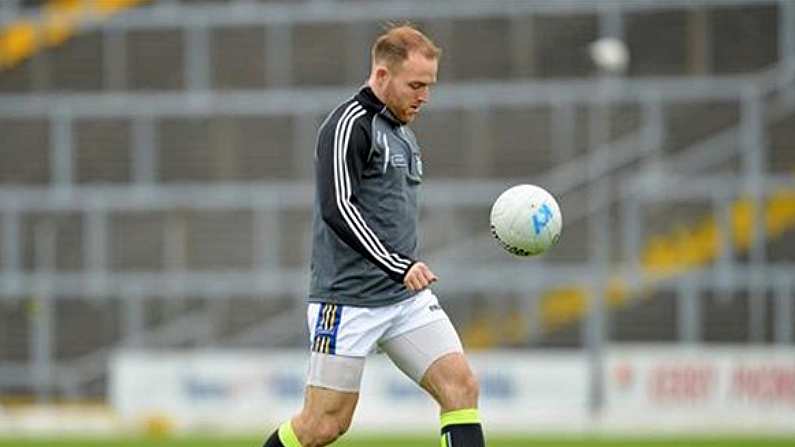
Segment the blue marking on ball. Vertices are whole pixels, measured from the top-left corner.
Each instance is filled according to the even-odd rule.
[[[532,216],[535,234],[538,235],[549,223],[552,219],[553,213],[551,209],[546,202],[540,208],[538,212]]]

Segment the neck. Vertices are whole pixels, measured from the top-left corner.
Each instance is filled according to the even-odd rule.
[[[379,89],[377,84],[372,77],[368,79],[366,85],[371,89],[373,93],[376,97],[388,110],[390,114],[391,118],[401,123],[402,124],[406,124],[400,120],[394,110],[388,105],[387,100],[387,96],[384,89]]]
[[[386,100],[386,96],[383,91],[384,90],[379,89],[376,84],[371,77],[367,82],[367,86],[369,86],[378,100],[382,103],[386,105],[387,104]]]

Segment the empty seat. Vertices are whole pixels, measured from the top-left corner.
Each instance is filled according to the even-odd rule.
[[[312,230],[312,209],[304,210],[289,210],[279,213],[279,219],[278,238],[271,238],[265,241],[266,247],[270,245],[278,247],[279,257],[281,265],[285,267],[302,268],[308,266],[308,261],[310,257]]]
[[[159,125],[158,166],[160,180],[164,182],[188,181],[245,180],[261,181],[277,178],[292,178],[294,174],[293,133],[292,119],[285,117],[234,117],[222,116],[215,118],[178,118],[162,120]]]
[[[250,270],[253,264],[254,250],[252,217],[250,211],[192,211],[186,213],[184,218],[186,226],[185,243],[186,269],[193,270]]]
[[[74,140],[73,149],[75,153],[75,181],[82,183],[127,183],[131,181],[132,173],[131,132],[129,120],[107,119],[99,120],[85,119],[74,123]]]
[[[710,11],[712,34],[711,39],[713,46],[713,72],[717,74],[727,74],[760,70],[776,62],[778,58],[778,12],[776,6],[762,5],[756,6],[725,8],[717,8]]]
[[[670,342],[678,340],[677,311],[678,305],[675,294],[667,291],[659,291],[654,293],[647,299],[636,299],[628,303],[625,307],[616,309],[610,316],[609,340],[618,342],[627,341],[639,341]]]
[[[31,355],[30,350],[31,345],[29,339],[31,328],[31,300],[18,298],[0,300],[0,356],[4,361],[11,362],[25,363],[29,361]]]
[[[163,212],[122,212],[114,213],[110,216],[108,230],[108,255],[109,269],[113,271],[161,271],[165,266],[164,262],[165,232],[164,226],[166,217]]]
[[[265,31],[263,27],[247,27],[233,27],[215,28],[210,31],[210,67],[212,75],[212,88],[219,89],[261,88],[265,86],[266,75],[265,70],[266,57],[265,42]]]
[[[126,64],[127,88],[134,91],[151,90],[173,90],[186,88],[186,75],[184,71],[183,31],[174,29],[158,29],[156,30],[135,30],[128,33],[126,37]]]
[[[292,32],[293,83],[298,86],[319,85],[336,85],[345,84],[347,80],[348,60],[347,55],[349,42],[346,32],[346,28],[335,24],[324,24],[301,24],[293,27]],[[367,76],[365,71],[362,80]]]
[[[24,270],[32,271],[38,268],[63,272],[72,272],[79,271],[88,267],[84,263],[82,251],[83,235],[82,228],[83,222],[82,215],[78,213],[66,212],[44,213],[38,212],[23,215],[20,225],[21,239],[21,265]]]
[[[53,325],[54,332],[52,336],[55,358],[61,360],[69,360],[92,353],[99,349],[113,344],[120,340],[124,326],[121,313],[122,301],[109,299],[103,300],[88,300],[73,298],[55,301],[55,313],[57,320]]]
[[[457,20],[452,22],[452,30],[449,42],[437,42],[442,46],[444,51],[443,58],[449,59],[452,70],[456,80],[494,79],[503,79],[511,76],[512,72],[511,46],[508,20],[503,18],[482,18],[478,19]],[[443,71],[441,72],[441,79],[450,80]]]
[[[669,104],[664,107],[664,116],[666,127],[666,151],[675,152],[714,134],[722,129],[735,126],[739,120],[739,104],[732,101],[712,101],[710,102],[694,102]]]
[[[774,123],[771,123],[768,128],[769,133],[768,144],[769,142],[767,166],[771,171],[782,174],[789,175],[795,173],[795,114],[792,114]]]
[[[49,125],[48,121],[41,119],[15,119],[1,118],[0,123],[0,135],[2,135],[2,144],[0,144],[0,157],[3,161],[0,165],[0,184],[40,184],[50,182],[50,152]]]
[[[513,177],[528,178],[543,174],[556,160],[551,139],[551,118],[549,108],[499,108],[494,111],[492,123],[489,136],[493,143],[493,147],[482,149],[491,154],[492,162],[486,174],[496,177]]]
[[[706,292],[701,295],[701,323],[703,340],[707,342],[721,342],[725,343],[732,342],[741,343],[749,341],[749,301],[747,292],[737,292],[733,294]]]
[[[99,31],[75,36],[69,40],[67,44],[56,47],[44,53],[51,68],[51,79],[49,89],[60,91],[95,91],[103,89],[103,77],[104,73],[103,58],[103,36]]]
[[[632,76],[686,75],[689,71],[688,48],[695,43],[690,40],[698,37],[689,36],[688,15],[693,12],[681,11],[670,11],[662,12],[656,11],[652,13],[633,13],[625,16],[625,39],[627,43],[630,55],[630,63],[628,67],[628,73]]]
[[[595,71],[588,52],[588,45],[598,38],[598,17],[591,15],[573,15],[569,16],[537,16],[533,18],[534,72],[537,78],[565,78],[589,76]]]

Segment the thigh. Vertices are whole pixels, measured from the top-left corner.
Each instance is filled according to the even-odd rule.
[[[389,339],[381,343],[381,348],[390,358],[397,367],[418,384],[422,384],[423,379],[430,370],[442,359],[453,353],[461,354],[463,350],[459,337],[448,318],[443,318]],[[446,369],[447,361],[444,361],[441,368]]]
[[[358,393],[365,364],[365,357],[354,357],[311,352],[306,381],[307,385],[343,392],[352,393]]]

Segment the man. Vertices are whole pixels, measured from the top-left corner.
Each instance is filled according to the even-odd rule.
[[[426,264],[417,260],[418,189],[423,179],[420,149],[409,125],[429,98],[429,88],[435,84],[440,50],[417,29],[406,25],[391,28],[377,39],[371,50],[372,66],[368,82],[355,96],[337,107],[320,127],[315,157],[317,183],[313,227],[314,232],[308,314],[312,349],[303,410],[291,420],[282,424],[269,438],[263,447],[316,447],[330,444],[348,429],[354,412],[366,356],[380,348],[401,370],[427,391],[440,405],[443,447],[483,447],[484,441],[477,408],[478,385],[465,358],[458,335],[428,286],[438,279]]]

